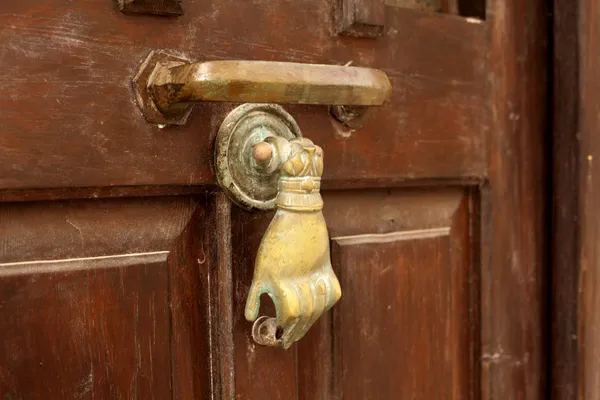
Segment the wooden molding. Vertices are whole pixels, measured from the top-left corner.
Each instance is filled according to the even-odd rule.
[[[184,14],[181,4],[181,0],[118,0],[119,9],[124,13],[147,14],[167,16],[179,16]]]
[[[375,38],[384,35],[385,15],[385,0],[339,0],[338,5],[338,11],[337,30],[338,34],[359,37],[366,37]]]

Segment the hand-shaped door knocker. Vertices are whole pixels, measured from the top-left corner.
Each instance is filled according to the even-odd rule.
[[[320,192],[321,177],[323,170],[323,150],[302,136],[292,117],[279,106],[246,104],[233,111],[222,124],[217,140],[216,168],[220,184],[237,203],[248,208],[269,209],[274,206],[277,210],[259,246],[254,269],[254,276],[246,303],[245,314],[246,319],[254,322],[252,333],[254,340],[259,344],[289,348],[293,343],[302,338],[315,321],[341,298],[340,284],[332,268],[327,227],[322,213],[323,201]],[[258,317],[261,295],[266,293],[271,297],[276,309],[276,318]]]
[[[255,321],[258,315],[260,294],[266,293],[273,299],[277,313],[277,319],[263,317],[255,322],[253,333],[254,340],[262,344],[280,344],[285,348],[303,337],[319,316],[334,305],[341,296],[340,286],[331,264],[328,232],[322,212],[323,202],[320,193],[320,179],[323,169],[323,151],[307,139],[302,138],[289,141],[260,142],[254,149],[257,157],[274,152],[264,149],[268,146],[278,146],[277,152],[284,155],[275,203],[277,211],[263,238],[258,251],[252,284],[246,305],[245,316],[248,321]],[[281,336],[276,335],[276,327],[281,328]]]

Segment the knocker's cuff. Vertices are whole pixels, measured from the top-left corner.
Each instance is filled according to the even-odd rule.
[[[276,206],[283,209],[294,211],[302,211],[306,212],[323,210],[323,200],[320,194],[321,177],[307,176],[305,177],[280,177],[278,185],[278,193],[275,202]]]

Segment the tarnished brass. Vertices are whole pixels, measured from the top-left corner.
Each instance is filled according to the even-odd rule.
[[[367,107],[357,106],[343,106],[337,105],[330,107],[330,113],[334,118],[345,126],[352,129],[357,129],[362,127],[367,113]]]
[[[223,121],[218,132],[215,144],[215,171],[219,184],[236,204],[251,210],[270,210],[274,208],[277,194],[277,183],[279,178],[280,158],[279,154],[272,151],[269,157],[261,162],[254,158],[253,146],[268,139],[281,138],[285,140],[290,140],[302,136],[300,129],[291,115],[284,110],[281,106],[272,104],[244,104],[233,110]]]
[[[246,305],[245,316],[248,321],[256,321],[253,330],[253,337],[256,343],[287,348],[303,337],[317,319],[341,298],[341,288],[331,264],[328,232],[322,212],[323,202],[320,192],[320,183],[323,170],[323,151],[308,139],[300,138],[289,141],[281,138],[272,138],[266,142],[275,148],[271,151],[282,156],[276,203],[277,211],[260,244],[255,264],[254,276]],[[259,317],[260,296],[265,293],[270,296],[276,307],[276,318]]]
[[[236,204],[251,210],[268,210],[276,208],[276,213],[260,244],[255,263],[254,275],[244,314],[249,321],[255,321],[252,331],[253,339],[260,344],[286,348],[304,336],[306,332],[320,316],[337,302],[341,295],[340,283],[332,270],[328,233],[322,212],[323,202],[320,192],[321,178],[323,171],[323,150],[303,137],[294,119],[282,107],[272,104],[244,104],[231,112],[224,120],[217,135],[215,150],[215,171],[219,183]],[[257,319],[260,307],[261,294],[268,294],[276,306],[276,318],[263,316]]]
[[[153,51],[142,64],[134,82],[136,96],[148,122],[180,124],[182,119],[173,118],[187,113],[194,102],[213,101],[255,103],[288,103],[356,106],[378,106],[383,104],[391,95],[391,86],[386,74],[382,71],[375,69],[336,65],[307,64],[283,62],[247,61],[230,60],[222,61],[190,62],[178,56],[174,56],[162,51]],[[146,80],[141,83],[139,76]],[[139,101],[150,99],[152,104],[147,101]]]
[[[191,106],[184,112],[175,115],[162,113],[157,109],[151,96],[148,90],[148,82],[157,64],[166,65],[180,65],[191,62],[189,60],[163,51],[152,51],[140,65],[137,72],[132,81],[132,87],[138,104],[148,122],[163,125],[184,125],[192,110]]]

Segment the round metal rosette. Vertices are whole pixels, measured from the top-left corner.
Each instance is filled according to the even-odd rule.
[[[277,192],[277,184],[280,173],[278,167],[272,172],[259,167],[253,157],[253,146],[258,143],[270,137],[281,137],[289,140],[302,137],[302,133],[292,116],[281,107],[274,104],[244,104],[233,110],[225,119],[221,125],[217,135],[215,147],[215,165],[218,182],[236,204],[250,210],[269,210],[274,209]]]

